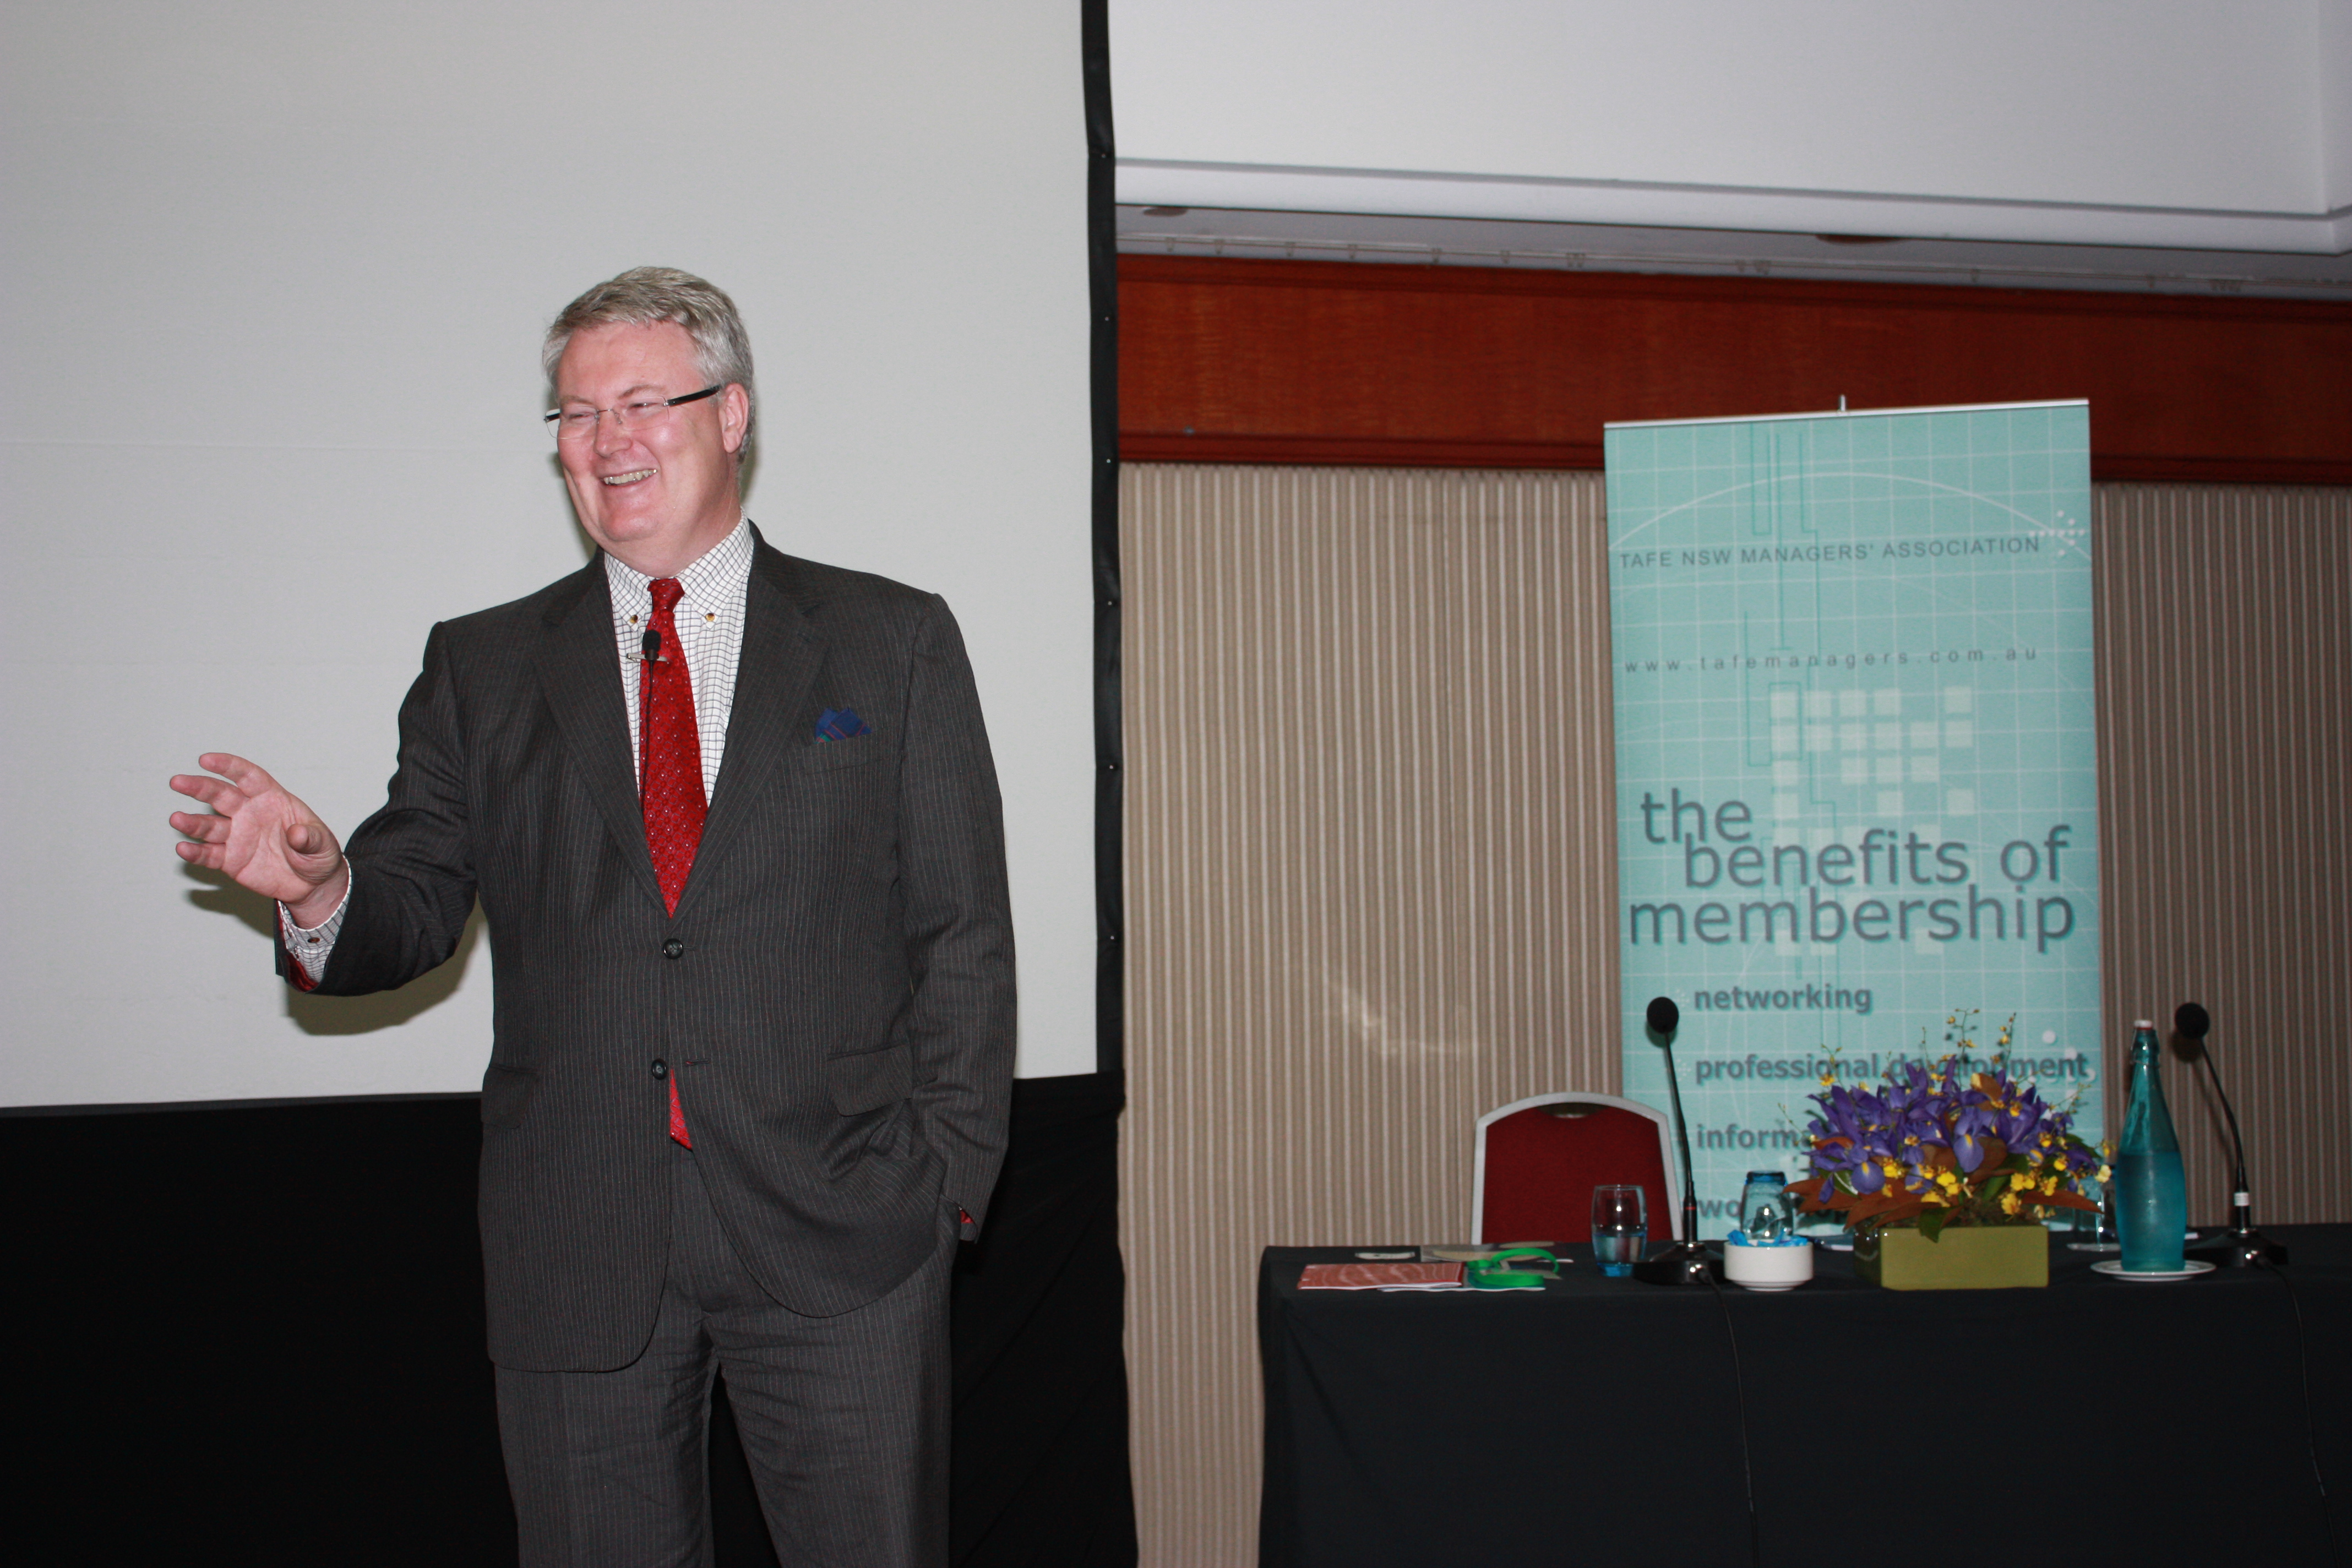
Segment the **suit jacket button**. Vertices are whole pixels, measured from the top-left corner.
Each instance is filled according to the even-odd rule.
[[[681,940],[672,936],[663,942],[661,950],[666,957],[672,960],[679,959],[684,951],[684,944]]]
[[[658,1080],[667,1078],[669,1070],[666,1059],[655,1058],[650,1065],[651,1077]]]

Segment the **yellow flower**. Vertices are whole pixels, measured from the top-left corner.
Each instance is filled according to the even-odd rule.
[[[2030,1174],[2023,1173],[2012,1173],[2010,1177],[2010,1186],[2012,1191],[2031,1189],[2034,1184],[2034,1180]]]
[[[2046,1149],[2052,1146],[2054,1141],[2053,1135],[2045,1131],[2039,1136],[2039,1142],[2042,1147]]]
[[[2095,1179],[2101,1184],[2108,1183],[2112,1178],[2110,1166],[2103,1163],[2097,1169]]]
[[[2057,1176],[2053,1174],[2043,1179],[2040,1185],[2040,1189],[2045,1195],[2055,1194],[2058,1190],[2059,1182]]]
[[[1901,1173],[1901,1165],[1896,1162],[1890,1159],[1881,1162],[1883,1173],[1889,1179],[1897,1178]]]
[[[2015,1215],[2021,1212],[2021,1202],[2014,1192],[2002,1194],[2000,1201],[2000,1207],[2005,1214]]]

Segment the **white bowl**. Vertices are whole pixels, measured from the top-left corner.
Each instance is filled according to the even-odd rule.
[[[1813,1279],[1813,1247],[1810,1241],[1801,1246],[1755,1247],[1727,1240],[1724,1251],[1726,1278],[1749,1289],[1763,1291],[1785,1291]]]

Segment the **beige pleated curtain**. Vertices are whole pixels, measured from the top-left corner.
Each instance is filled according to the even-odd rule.
[[[1473,1121],[1485,1109],[1542,1089],[1619,1088],[1604,489],[1600,474],[1130,465],[1123,476],[1129,1109],[1122,1149],[1137,1491],[1147,1568],[1255,1563],[1261,1409],[1253,1309],[1256,1258],[1266,1244],[1404,1243],[1466,1236]],[[2252,1142],[2263,1218],[2352,1218],[2352,1085],[2340,1002],[2352,989],[2352,837],[2342,823],[2352,745],[2352,491],[2104,485],[2096,496],[2105,1003],[2111,1033],[2193,998],[2214,1011],[2216,1053]],[[2207,1093],[2177,1070],[2172,1091],[2188,1150],[2193,1220],[2221,1220],[2227,1177]]]

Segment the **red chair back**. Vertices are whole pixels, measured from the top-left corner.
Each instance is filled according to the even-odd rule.
[[[1673,1226],[1659,1123],[1643,1115],[1614,1106],[1569,1101],[1529,1107],[1493,1121],[1486,1129],[1480,1238],[1491,1243],[1532,1239],[1578,1244],[1591,1240],[1591,1198],[1595,1185],[1635,1183],[1643,1187],[1650,1237],[1661,1241],[1671,1237]]]

